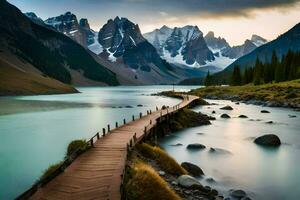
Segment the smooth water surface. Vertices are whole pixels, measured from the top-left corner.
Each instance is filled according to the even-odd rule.
[[[193,110],[204,113],[216,117],[216,121],[211,121],[212,125],[203,126],[182,130],[161,139],[160,144],[171,155],[179,162],[188,161],[199,165],[205,173],[205,177],[199,180],[205,185],[209,185],[220,190],[226,197],[230,189],[244,189],[252,199],[267,200],[300,200],[300,194],[300,113],[290,109],[278,108],[273,108],[242,104],[238,105],[232,102],[228,101],[213,100],[208,102],[219,104],[213,105],[198,107]],[[267,148],[259,146],[253,143],[254,138],[261,135],[270,133],[278,135],[283,143],[279,148]],[[187,151],[186,146],[191,143],[200,143],[206,145],[206,149],[198,151]],[[220,110],[220,108],[226,105],[230,105],[235,109],[231,111]],[[210,147],[224,149],[218,153],[209,151]],[[222,113],[226,113],[230,115],[230,119],[219,118]],[[263,108],[271,112],[268,114],[259,113]],[[205,179],[212,177],[217,183],[211,183]],[[247,119],[237,118],[241,114],[249,116]],[[170,146],[177,143],[182,143],[184,146]],[[289,115],[296,115],[296,118],[290,118]],[[272,120],[273,124],[265,123]],[[214,109],[217,114],[211,114]]]
[[[104,128],[109,124],[114,127],[116,121],[122,123],[125,117],[127,121],[131,120],[133,114],[137,116],[142,111],[145,115],[146,110],[154,109],[163,105],[176,105],[180,100],[169,98],[150,95],[165,90],[171,90],[173,86],[140,86],[136,87],[124,86],[119,87],[96,87],[78,88],[82,93],[76,94],[56,95],[5,97],[0,97],[0,199],[10,200],[27,189],[42,175],[43,171],[53,164],[63,160],[66,150],[67,145],[73,140],[78,139],[88,139]],[[175,89],[179,91],[187,91],[195,87],[176,86]],[[141,103],[144,107],[136,107]],[[125,108],[130,105],[133,108]]]

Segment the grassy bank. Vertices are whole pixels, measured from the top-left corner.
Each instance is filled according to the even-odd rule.
[[[65,84],[54,79],[31,73],[24,72],[20,70],[6,62],[0,59],[0,96],[28,95],[51,94],[74,93],[79,92],[75,88],[70,85]]]
[[[239,100],[249,101],[252,100],[264,102],[268,103],[265,105],[274,106],[281,106],[299,108],[300,104],[300,79],[291,81],[278,83],[267,84],[255,86],[252,84],[241,86],[212,86],[193,90],[189,93],[191,94],[206,98],[224,99]]]

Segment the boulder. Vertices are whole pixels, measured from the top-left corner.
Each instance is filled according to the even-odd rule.
[[[210,153],[223,154],[233,154],[229,151],[224,149],[218,148],[213,148],[211,147],[209,151]]]
[[[230,106],[228,105],[219,109],[226,110],[232,110],[234,109]]]
[[[231,118],[229,115],[224,113],[225,114],[223,114],[219,117],[224,118]]]
[[[187,188],[193,188],[202,187],[201,183],[196,179],[193,177],[189,175],[182,175],[178,177],[177,181],[180,186]]]
[[[189,144],[187,147],[187,149],[204,149],[207,147],[205,145],[198,143],[192,143],[194,144]]]
[[[289,115],[291,114],[287,115],[290,117],[288,118],[296,118],[298,116],[294,115]]]
[[[137,107],[143,107],[143,105],[142,104],[138,104]]]
[[[271,113],[269,111],[265,110],[261,110],[261,113]]]
[[[269,122],[265,122],[268,124],[273,124],[273,121],[267,121]]]
[[[278,136],[273,134],[266,134],[268,135],[264,135],[259,137],[254,140],[254,144],[255,143],[259,145],[268,146],[280,146],[281,144],[281,142]]]
[[[215,114],[216,112],[217,111],[212,111],[212,114]]]
[[[184,144],[178,143],[174,144],[169,145],[171,146],[182,146]]]
[[[164,176],[166,173],[164,171],[160,170],[159,172],[158,170],[159,175]]]
[[[127,104],[126,108],[134,108],[132,106],[128,105]]]
[[[204,174],[201,168],[194,164],[188,162],[184,162],[182,163],[181,164],[181,165],[190,175],[195,176],[199,176],[204,175]]]
[[[238,105],[241,103],[237,102],[234,104]]]
[[[247,195],[245,191],[241,190],[234,190],[230,192],[230,196],[236,198],[237,199],[241,199],[245,197],[247,196],[245,195]]]
[[[239,115],[239,118],[249,118],[245,115]]]

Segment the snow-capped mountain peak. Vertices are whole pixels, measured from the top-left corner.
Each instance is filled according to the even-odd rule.
[[[268,42],[268,41],[260,36],[253,34],[251,38],[251,42],[255,44],[255,46],[259,47],[260,46]]]

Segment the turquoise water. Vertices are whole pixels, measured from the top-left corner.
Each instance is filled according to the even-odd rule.
[[[76,94],[14,97],[0,97],[0,199],[12,199],[30,187],[50,165],[56,163],[64,158],[66,148],[70,141],[77,139],[88,139],[94,135],[97,131],[100,131],[110,123],[113,128],[116,121],[122,123],[123,119],[131,120],[131,116],[150,109],[154,110],[156,106],[160,107],[163,105],[176,105],[180,100],[163,97],[153,96],[149,95],[164,90],[171,90],[173,86],[152,86],[130,87],[120,86],[122,87],[98,87],[78,88],[82,93]],[[175,89],[181,91],[186,91],[194,87],[176,86]],[[136,107],[141,103],[144,107]],[[132,106],[132,108],[124,108],[127,106]]]
[[[180,163],[186,161],[194,163],[200,166],[205,173],[205,177],[199,180],[205,185],[208,185],[218,189],[227,197],[229,189],[244,189],[252,199],[265,200],[300,200],[300,189],[299,191],[300,180],[300,113],[290,109],[278,108],[264,108],[259,106],[242,104],[238,105],[229,101],[223,101],[213,100],[212,103],[216,103],[219,105],[214,105],[198,107],[193,110],[214,116],[216,120],[212,121],[212,125],[203,126],[182,130],[161,139],[159,144]],[[261,135],[270,133],[278,135],[283,143],[279,148],[266,148],[258,146],[252,142],[254,138]],[[200,151],[187,151],[186,145],[196,142],[206,145],[207,149]],[[209,152],[209,147],[220,148],[230,152],[217,154]],[[231,111],[220,110],[219,108],[226,105],[230,105],[235,109]],[[228,119],[219,118],[222,113],[228,113],[232,118]],[[263,108],[271,112],[268,114],[259,113]],[[212,177],[217,182],[211,183],[205,179]],[[237,118],[241,114],[249,116],[248,119]],[[177,143],[182,143],[184,146],[170,146]],[[289,115],[296,115],[296,118],[290,118]],[[273,124],[265,123],[272,120]],[[217,114],[211,114],[214,109]]]

